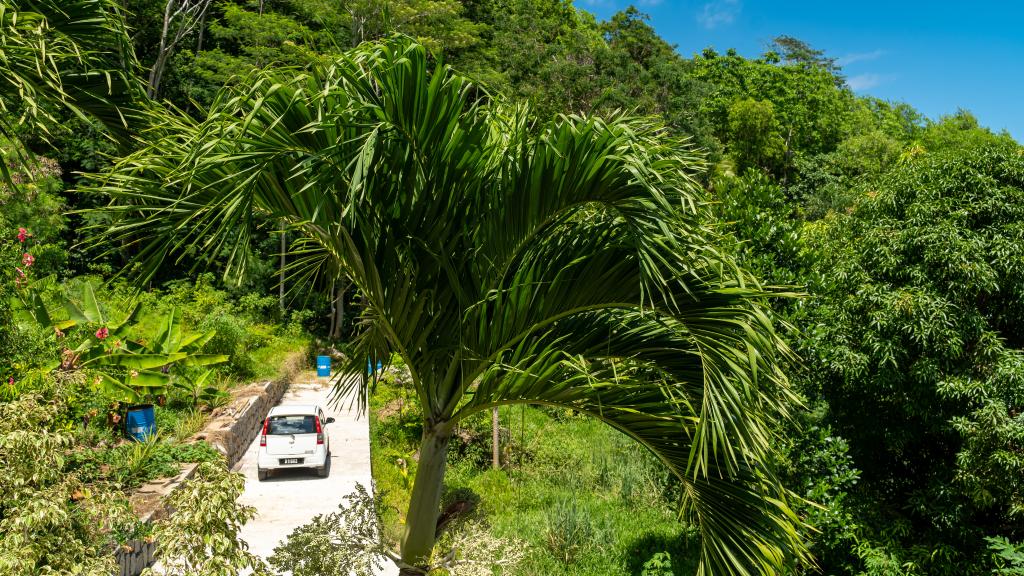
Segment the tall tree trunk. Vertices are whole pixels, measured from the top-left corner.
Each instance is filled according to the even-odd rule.
[[[425,428],[419,453],[419,459],[401,544],[401,561],[408,566],[423,568],[428,566],[435,541],[441,494],[446,463],[446,458],[450,437],[450,429],[435,424]],[[406,567],[400,572],[401,576],[416,576],[426,573]]]
[[[328,335],[329,339],[333,340],[337,325],[337,316],[338,312],[336,299],[334,298],[336,281],[332,280],[330,290],[331,298],[329,322],[329,330]]]
[[[500,433],[499,410],[497,406],[492,409],[492,454],[493,468],[498,470],[501,466],[500,457]]]
[[[279,283],[279,304],[282,314],[285,310],[285,274],[286,258],[285,254],[287,245],[285,224],[282,220],[280,232],[281,233],[280,242],[280,260]]]
[[[348,288],[349,283],[346,279],[337,290],[334,296],[335,324],[332,324],[331,339],[336,340],[340,339],[343,327],[345,317],[344,306],[344,295]]]
[[[156,59],[150,71],[148,80],[147,91],[147,96],[154,99],[158,90],[168,53],[170,49],[168,45],[168,36],[173,10],[174,4],[172,0],[168,0],[165,6],[161,35]]]
[[[204,11],[201,17],[200,21],[198,25],[198,36],[196,50],[196,54],[202,51],[203,41],[204,41],[205,23],[207,13],[208,12]]]

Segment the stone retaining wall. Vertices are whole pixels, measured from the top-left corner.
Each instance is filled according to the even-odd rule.
[[[118,550],[117,559],[121,576],[139,574],[146,568],[152,565],[156,549],[156,544],[152,541],[136,540]]]
[[[234,466],[242,457],[257,434],[270,409],[277,404],[288,386],[293,374],[289,373],[287,377],[271,382],[256,383],[233,391],[233,400],[227,405],[214,411],[212,417],[201,432],[193,440],[205,440],[226,456],[229,468]],[[132,495],[131,502],[140,519],[145,522],[157,520],[165,513],[161,505],[162,500],[193,474],[196,464],[184,465],[181,473],[173,478],[156,480],[143,486]],[[142,540],[135,540],[118,549],[116,555],[120,570],[120,576],[138,576],[146,568],[154,564],[156,553],[156,543]]]
[[[227,406],[217,410],[202,432],[196,436],[195,440],[205,440],[225,455],[229,467],[233,467],[241,458],[260,430],[263,422],[271,408],[279,402],[289,382],[285,380],[250,385],[238,391],[234,400]]]

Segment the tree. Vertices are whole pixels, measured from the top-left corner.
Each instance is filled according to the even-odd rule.
[[[149,72],[147,94],[151,98],[155,98],[159,90],[161,81],[168,61],[174,50],[181,40],[203,25],[211,0],[167,0],[165,5],[159,43],[155,60]]]
[[[804,41],[788,35],[781,35],[773,39],[769,47],[772,51],[777,52],[785,63],[809,67],[817,67],[826,71],[835,77],[837,86],[843,86],[844,80],[840,75],[841,69],[835,58],[825,56],[825,52],[814,48]]]
[[[786,143],[781,133],[780,127],[774,113],[774,107],[770,101],[759,101],[751,99],[747,99],[736,102],[729,108],[729,147],[736,165],[736,173],[741,174],[749,168],[756,168],[771,172],[779,169],[783,164],[786,151]]]
[[[356,392],[366,402],[366,363],[398,356],[406,363],[423,410],[423,436],[399,562],[404,574],[422,574],[431,569],[448,444],[455,425],[467,416],[515,403],[545,404],[578,410],[616,427],[655,453],[684,485],[685,508],[701,531],[703,574],[768,574],[805,559],[799,524],[768,465],[774,451],[770,423],[787,417],[796,400],[777,364],[789,351],[776,334],[756,281],[715,248],[715,235],[704,225],[694,173],[702,162],[653,121],[619,115],[606,119],[566,115],[534,127],[526,109],[479,95],[482,90],[440,63],[432,69],[426,48],[400,36],[383,43],[364,45],[328,66],[288,77],[259,72],[218,98],[204,122],[165,116],[152,142],[95,180],[95,189],[112,198],[105,212],[115,220],[96,241],[137,247],[136,269],[144,280],[166,262],[205,264],[230,245],[227,275],[244,268],[255,213],[288,222],[294,238],[290,268],[292,284],[328,286],[342,274],[353,281],[364,304],[348,365],[336,383],[338,395]]]
[[[801,320],[809,366],[814,375],[808,393],[829,402],[829,424],[848,441],[855,465],[863,471],[857,492],[870,509],[863,520],[902,561],[915,563],[927,574],[983,574],[989,570],[985,537],[1003,536],[1018,540],[1024,535],[1019,518],[1024,511],[1024,457],[1019,439],[1024,438],[1024,366],[1022,221],[1024,217],[1024,155],[1017,144],[992,142],[918,156],[863,187],[850,213],[835,213],[807,228],[804,245],[812,269],[810,290],[816,294],[809,315]]]
[[[349,15],[350,37],[353,47],[362,41],[375,40],[397,31],[412,36],[436,52],[458,50],[477,44],[483,26],[462,17],[463,4],[455,0],[351,0],[344,6]]]
[[[779,63],[777,57],[770,53],[759,59],[746,59],[731,51],[721,55],[709,49],[692,60],[689,69],[694,78],[710,86],[708,93],[699,103],[702,113],[711,120],[721,141],[728,141],[729,109],[736,102],[748,99],[770,102],[784,138],[787,162],[802,155],[813,155],[833,151],[846,134],[854,98],[848,89],[837,87],[837,77],[824,67],[792,63]]]

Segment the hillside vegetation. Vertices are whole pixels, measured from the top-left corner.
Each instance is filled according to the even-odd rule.
[[[1024,149],[1007,134],[987,130],[968,110],[929,119],[907,104],[853,94],[835,58],[781,31],[759,57],[666,43],[635,7],[602,21],[564,0],[85,0],[78,2],[0,0],[5,85],[0,88],[0,269],[0,462],[14,480],[0,480],[0,572],[21,575],[51,570],[103,574],[114,546],[153,533],[126,515],[124,496],[143,481],[174,473],[181,462],[206,462],[208,486],[241,490],[208,447],[188,440],[238,382],[274,377],[284,355],[337,346],[361,374],[368,356],[387,364],[383,381],[366,383],[385,538],[421,567],[433,551],[435,516],[456,501],[468,526],[519,551],[500,574],[826,574],[840,576],[956,576],[1024,574]],[[158,404],[159,441],[132,444],[121,431],[124,407],[144,399]],[[499,468],[492,464],[491,405],[498,406]],[[414,491],[421,458],[428,460],[433,486]],[[423,455],[424,440],[438,435],[448,451]],[[569,305],[594,306],[591,317],[558,314]],[[521,341],[497,341],[520,325],[529,327]],[[407,142],[393,134],[425,117]],[[474,375],[454,384],[453,365]],[[554,214],[551,233],[538,205]]]

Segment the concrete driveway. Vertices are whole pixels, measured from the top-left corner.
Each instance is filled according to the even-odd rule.
[[[280,403],[318,404],[336,421],[328,426],[331,446],[330,472],[327,478],[318,478],[313,470],[286,470],[273,473],[269,480],[258,482],[256,461],[259,444],[258,434],[234,469],[246,476],[246,488],[239,502],[256,507],[258,515],[244,527],[240,535],[249,545],[251,551],[265,558],[298,526],[308,523],[315,515],[335,512],[343,497],[354,490],[356,484],[360,483],[369,490],[372,486],[368,419],[365,415],[357,420],[355,407],[346,410],[347,402],[343,402],[341,408],[329,407],[328,397],[330,390],[324,379],[318,379],[311,373],[303,373],[286,391]],[[397,575],[397,568],[389,562],[381,576]]]

